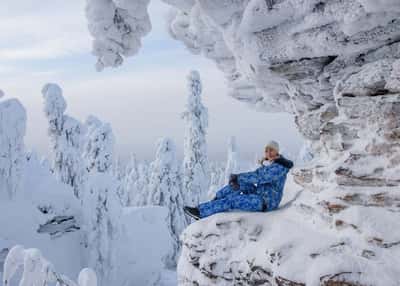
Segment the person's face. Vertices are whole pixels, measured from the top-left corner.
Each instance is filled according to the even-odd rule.
[[[265,157],[269,160],[273,160],[277,158],[278,157],[278,153],[275,149],[267,147],[265,150]]]

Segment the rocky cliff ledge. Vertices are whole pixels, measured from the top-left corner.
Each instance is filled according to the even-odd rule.
[[[202,54],[215,61],[228,80],[232,96],[259,109],[267,111],[285,111],[294,114],[299,131],[309,141],[316,158],[308,165],[293,171],[294,180],[305,190],[290,208],[270,214],[223,214],[192,224],[182,236],[184,246],[179,265],[180,285],[325,285],[333,286],[400,285],[400,80],[400,2],[396,0],[332,0],[328,1],[300,0],[199,0],[195,1],[163,0],[173,6],[175,11],[170,20],[171,35],[181,41],[193,52]]]
[[[330,286],[391,285],[399,285],[399,234],[397,230],[400,225],[399,214],[385,204],[382,193],[376,193],[374,189],[356,188],[336,188],[332,187],[324,192],[324,196],[302,192],[300,197],[290,206],[270,213],[234,213],[218,214],[190,225],[182,235],[183,248],[178,267],[179,285],[189,286],[224,285],[266,285],[289,286],[319,285]],[[325,200],[335,195],[348,194],[345,198],[346,204],[333,204]],[[379,189],[387,193],[394,193],[398,191],[393,186]],[[324,213],[315,206],[322,208],[328,207],[330,211]],[[358,197],[355,204],[355,199],[360,193],[365,197]],[[327,204],[320,205],[321,200]]]

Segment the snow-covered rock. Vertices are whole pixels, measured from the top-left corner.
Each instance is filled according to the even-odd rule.
[[[282,206],[279,210],[268,213],[228,213],[218,214],[194,223],[187,228],[181,236],[183,243],[182,255],[178,264],[178,285],[273,285],[282,286],[347,285],[399,285],[398,267],[400,250],[397,246],[400,240],[399,233],[393,230],[399,227],[399,216],[397,212],[389,211],[382,207],[384,199],[372,188],[361,187],[351,191],[364,193],[365,197],[353,198],[352,204],[350,198],[343,199],[351,203],[342,209],[340,205],[330,205],[332,214],[319,212],[303,202],[315,200],[314,195],[295,187],[289,177]],[[327,198],[345,190],[333,187],[324,191]],[[396,194],[399,188],[387,187],[383,190],[388,193]],[[393,211],[396,203],[387,201]],[[374,205],[370,197],[375,199]]]
[[[259,0],[237,1],[198,0],[189,8],[178,2],[171,3],[175,10],[175,17],[170,18],[171,32],[175,38],[181,41],[193,52],[200,53],[213,60],[225,75],[233,97],[263,111],[286,111],[294,114],[298,129],[308,142],[314,158],[293,171],[295,181],[303,187],[304,191],[289,210],[265,215],[266,220],[273,217],[273,226],[266,222],[262,226],[265,237],[275,237],[276,241],[259,239],[259,249],[271,250],[288,245],[288,239],[295,238],[290,249],[284,251],[284,260],[271,266],[265,262],[260,268],[232,270],[223,263],[202,269],[187,255],[181,256],[179,276],[182,285],[193,283],[208,285],[222,283],[225,270],[235,281],[244,273],[257,276],[261,270],[267,272],[270,285],[398,285],[400,274],[394,253],[399,251],[400,239],[388,230],[397,228],[398,195],[400,167],[400,115],[399,70],[400,48],[400,1],[330,1],[298,0],[264,1]],[[250,239],[233,242],[228,233],[251,231],[253,215],[236,217],[220,215],[205,221],[198,222],[183,235],[183,244],[195,250],[200,245],[212,248],[210,253],[215,253],[217,247],[230,249],[231,242],[245,248],[240,253],[251,253]],[[279,238],[279,225],[288,230],[286,217],[289,213],[298,219],[297,225],[291,227],[289,237]],[[335,254],[317,255],[311,261],[310,254],[323,252],[330,253],[330,245],[336,245],[331,237],[342,238],[341,247],[334,247]],[[225,232],[216,227],[217,220],[230,225],[229,231]],[[256,254],[238,259],[240,265],[257,258]],[[219,256],[235,257],[237,250],[227,250]],[[208,249],[205,254],[198,252],[199,262],[208,260]],[[197,228],[203,230],[197,239],[192,238]],[[292,268],[292,261],[297,261],[299,268]],[[327,234],[326,239],[313,239]],[[255,285],[249,280],[243,285]],[[382,229],[381,224],[391,226]]]
[[[384,3],[378,7],[369,1],[319,1],[313,0],[301,1],[297,0],[269,1],[256,0],[248,1],[233,1],[197,0],[189,11],[186,6],[179,3],[172,4],[177,11],[175,18],[170,19],[171,31],[176,39],[180,40],[192,51],[203,54],[216,62],[217,66],[224,72],[231,90],[231,95],[242,101],[248,102],[263,110],[285,110],[296,113],[309,108],[316,108],[329,101],[329,87],[323,87],[328,80],[317,80],[319,76],[324,74],[323,69],[339,56],[347,57],[360,55],[366,51],[376,49],[394,42],[399,33],[397,28],[400,24],[398,20],[399,3]],[[299,95],[293,94],[293,87]],[[320,93],[317,97],[314,92]],[[309,79],[314,78],[314,83]]]

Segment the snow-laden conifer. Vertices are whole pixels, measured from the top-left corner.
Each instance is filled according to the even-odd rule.
[[[205,197],[209,187],[209,173],[206,138],[206,130],[208,126],[208,110],[202,103],[201,97],[202,87],[199,73],[196,71],[191,71],[188,77],[188,94],[186,108],[182,116],[185,122],[184,154],[183,171],[183,191],[186,203],[192,205],[196,205]]]

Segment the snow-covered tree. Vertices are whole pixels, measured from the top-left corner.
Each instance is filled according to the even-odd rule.
[[[51,140],[51,150],[53,154],[53,168],[56,175],[60,181],[73,187],[75,195],[79,198],[82,196],[84,175],[84,169],[82,163],[82,141],[85,131],[84,126],[77,120],[69,116],[64,114],[67,107],[67,104],[62,94],[62,89],[56,84],[45,84],[42,90],[44,101],[44,111],[49,123],[48,133]]]
[[[11,199],[15,197],[19,190],[22,173],[22,169],[24,160],[24,139],[26,127],[26,112],[24,108],[17,99],[11,99],[0,102],[0,198],[6,198]]]
[[[85,268],[80,271],[78,278],[78,283],[76,283],[66,276],[57,272],[49,261],[44,258],[40,250],[32,248],[30,249],[24,249],[21,245],[17,245],[11,248],[5,260],[3,274],[3,286],[9,286],[11,280],[19,271],[22,268],[21,278],[19,284],[21,286],[54,285],[52,284],[67,286],[97,286],[97,279],[96,274],[91,268]]]
[[[151,167],[151,173],[147,203],[150,205],[166,206],[169,210],[168,222],[172,237],[175,239],[175,244],[173,253],[167,262],[167,266],[172,267],[176,265],[177,256],[179,251],[179,236],[186,225],[186,219],[183,212],[183,198],[181,190],[181,181],[178,163],[176,157],[176,147],[170,138],[161,138],[158,143],[155,161],[152,162]]]
[[[133,169],[137,174],[138,164],[138,162],[135,154],[131,154],[130,157],[130,158],[125,168],[125,173],[126,175],[130,174]]]
[[[138,165],[138,176],[137,180],[133,183],[133,185],[131,193],[132,196],[131,203],[132,206],[143,206],[147,204],[147,200],[150,176],[149,171],[149,167],[147,163],[141,162]]]
[[[110,125],[102,122],[97,118],[93,116],[89,116],[86,121],[87,131],[87,138],[85,144],[84,152],[84,156],[86,159],[87,166],[86,167],[89,172],[93,170],[102,173],[111,173],[114,159],[113,154],[114,143],[115,139]]]
[[[224,167],[218,162],[210,162],[210,186],[207,195],[207,199],[210,200],[214,198],[217,191],[224,185],[225,175]]]
[[[227,184],[229,182],[229,178],[230,174],[236,173],[238,170],[238,156],[237,149],[236,140],[234,136],[233,136],[229,138],[228,146],[227,161],[225,169],[225,182],[223,183]]]
[[[115,179],[117,183],[117,193],[122,205],[126,207],[127,194],[125,186],[126,174],[120,158],[118,157],[113,164],[112,172]]]
[[[122,181],[124,179],[125,175],[125,171],[123,167],[123,165],[120,158],[118,157],[113,164],[113,174],[118,180]]]
[[[88,257],[88,265],[94,269],[99,276],[99,284],[102,286],[111,285],[114,278],[115,266],[115,245],[119,232],[119,227],[121,204],[117,194],[118,183],[112,172],[114,137],[110,125],[104,123],[92,116],[87,119],[86,124],[88,129],[84,155],[88,177],[83,202],[83,207],[87,237]]]
[[[137,53],[141,46],[141,38],[151,31],[151,25],[147,9],[150,0],[142,0],[138,1],[126,0],[112,1],[114,0],[86,0],[86,15],[89,23],[88,27],[91,34],[94,38],[93,43],[93,54],[98,57],[98,61],[96,65],[97,70],[101,70],[105,67],[115,67],[121,65],[123,61],[123,57],[131,56]]]
[[[123,205],[127,206],[131,206],[134,202],[137,195],[137,191],[136,187],[138,179],[139,179],[139,175],[136,157],[134,154],[132,154],[130,160],[127,165],[125,169],[124,185],[123,190],[124,188],[124,193],[122,197]]]
[[[185,202],[191,205],[196,205],[205,197],[209,187],[209,173],[206,138],[206,130],[208,126],[208,112],[207,108],[203,106],[201,99],[202,86],[199,73],[196,71],[191,71],[188,77],[188,95],[186,109],[182,115],[186,125],[184,144],[183,180],[183,191],[185,199]]]

